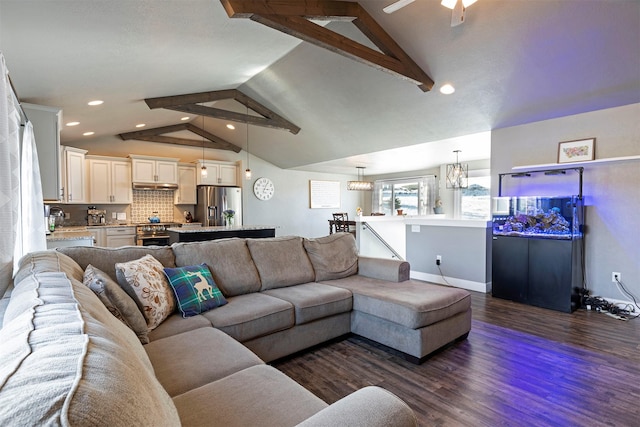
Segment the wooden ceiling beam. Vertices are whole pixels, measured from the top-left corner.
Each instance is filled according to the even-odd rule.
[[[376,21],[357,2],[310,0],[220,0],[230,18],[247,18],[323,48],[417,84],[424,91],[430,91],[434,83],[427,73],[413,61],[410,57]],[[380,49],[382,53],[363,45],[308,20],[318,18],[352,20],[355,26]]]
[[[164,143],[187,146],[202,147],[214,149],[225,150],[240,152],[241,148],[213,134],[190,123],[179,124],[119,134],[122,140],[139,140]],[[193,139],[163,136],[163,134],[171,133],[181,131],[189,131],[202,137],[205,140],[197,140]]]
[[[293,134],[297,134],[301,129],[265,106],[236,89],[223,90],[145,99],[150,109],[162,108],[221,119],[250,124],[264,127],[289,131]],[[233,99],[262,116],[262,117],[206,106],[201,104],[225,99]]]

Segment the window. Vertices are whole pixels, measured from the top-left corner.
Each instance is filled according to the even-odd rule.
[[[491,179],[489,175],[482,175],[468,178],[468,187],[460,190],[461,219],[481,220],[490,219],[491,202],[490,195],[490,185]]]
[[[435,200],[435,176],[424,176],[426,177],[408,178],[393,180],[376,181],[372,201],[372,212],[383,213],[387,215],[395,215],[398,209],[402,209],[404,215],[425,215],[429,213],[430,207],[434,206]]]

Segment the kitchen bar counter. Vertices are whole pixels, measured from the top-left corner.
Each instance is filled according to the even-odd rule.
[[[202,241],[236,237],[243,238],[260,238],[275,237],[275,226],[259,226],[235,226],[229,227],[223,226],[201,227],[167,228],[170,239],[170,243]]]
[[[47,248],[50,249],[58,247],[77,246],[93,246],[94,242],[93,235],[85,229],[87,227],[71,227],[59,229],[46,236],[47,244]]]

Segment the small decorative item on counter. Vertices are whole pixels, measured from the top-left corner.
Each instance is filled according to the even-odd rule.
[[[226,223],[226,226],[232,226],[233,224],[233,220],[235,213],[235,211],[231,209],[229,209],[223,211],[223,215]]]
[[[397,214],[398,216],[402,216],[403,214],[403,209],[397,209]]]
[[[154,211],[150,217],[148,219],[150,223],[160,223],[161,221],[157,211]]]
[[[356,215],[358,216],[362,216],[362,209],[359,207],[357,207],[356,211]]]
[[[55,217],[51,216],[49,216],[49,228],[50,232],[54,232],[55,230]]]
[[[434,213],[437,214],[442,214],[443,212],[443,205],[442,200],[438,197],[435,202]]]
[[[193,218],[191,212],[187,211],[184,211],[183,213],[185,220],[186,223],[191,223],[193,222]]]

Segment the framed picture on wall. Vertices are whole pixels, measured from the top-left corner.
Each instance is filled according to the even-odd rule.
[[[558,163],[570,163],[575,162],[590,161],[595,159],[595,144],[596,138],[590,138],[588,139],[560,142],[558,149]]]
[[[323,208],[340,208],[340,181],[331,181],[309,180],[310,196],[310,208],[314,209]]]

